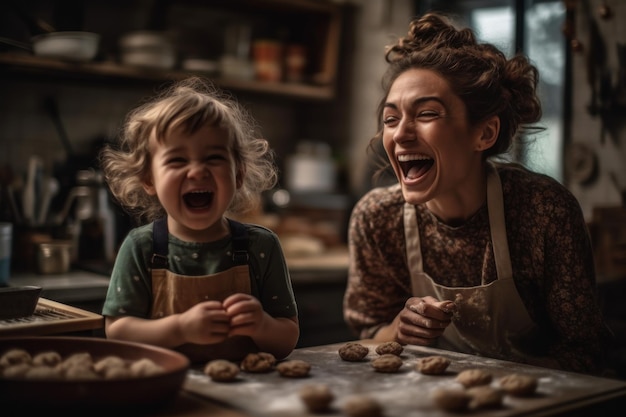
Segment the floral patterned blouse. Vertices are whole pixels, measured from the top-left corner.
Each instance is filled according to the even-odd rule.
[[[515,285],[530,315],[541,330],[540,340],[545,341],[547,354],[557,360],[563,369],[577,372],[598,373],[603,369],[603,349],[610,334],[604,322],[597,298],[593,252],[587,227],[579,203],[567,189],[551,177],[528,171],[516,166],[498,166],[503,192],[506,228]],[[404,200],[398,185],[372,189],[355,205],[350,219],[349,232],[350,263],[348,284],[344,298],[344,314],[347,324],[362,338],[372,337],[380,327],[391,322],[404,306],[407,299],[412,296],[410,278],[407,264],[402,211]],[[487,203],[462,225],[453,227],[442,222],[422,204],[416,206],[424,267],[424,271],[439,284],[452,287],[477,286],[497,279],[489,227]]]

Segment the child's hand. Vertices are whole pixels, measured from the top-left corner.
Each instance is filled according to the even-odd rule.
[[[230,324],[230,318],[223,306],[219,301],[207,301],[195,305],[179,316],[179,328],[184,338],[188,343],[207,344],[222,342],[229,336]]]
[[[264,311],[261,304],[255,297],[246,294],[238,293],[230,296],[222,302],[227,314],[230,318],[230,323],[231,327],[229,336],[240,335],[252,336],[259,330],[264,318]]]

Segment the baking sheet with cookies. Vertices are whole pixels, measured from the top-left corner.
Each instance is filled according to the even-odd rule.
[[[384,417],[454,416],[460,414],[443,410],[434,404],[432,394],[437,389],[463,387],[455,378],[460,372],[467,369],[481,369],[493,374],[492,386],[497,387],[499,378],[513,374],[529,375],[537,379],[538,384],[534,395],[527,397],[503,396],[502,407],[466,412],[462,415],[498,416],[545,415],[557,414],[582,406],[626,395],[626,382],[617,380],[559,371],[425,347],[405,346],[400,356],[404,363],[397,372],[389,373],[377,372],[371,364],[379,355],[375,350],[379,344],[371,341],[358,341],[369,349],[369,354],[361,361],[353,362],[342,360],[337,351],[346,343],[296,349],[287,359],[296,359],[308,362],[312,366],[309,375],[303,378],[285,378],[275,371],[267,373],[252,373],[240,372],[234,382],[215,382],[202,372],[201,367],[194,367],[188,372],[183,389],[206,398],[214,400],[240,410],[252,416],[300,417],[320,415],[309,412],[298,393],[304,386],[312,384],[326,384],[335,396],[325,416],[345,416],[343,409],[347,401],[356,396],[363,395],[377,400],[381,404]],[[442,375],[426,375],[416,369],[419,359],[435,355],[445,357],[451,362]]]

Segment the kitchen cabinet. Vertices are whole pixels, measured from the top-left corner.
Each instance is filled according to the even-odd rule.
[[[347,268],[345,269],[310,270],[296,270],[291,272],[294,293],[298,307],[300,330],[300,336],[297,347],[306,347],[352,340],[357,337],[347,326],[343,318],[343,300],[347,279]]]
[[[195,0],[182,1],[128,2],[75,1],[69,2],[55,2],[53,17],[61,14],[74,16],[74,22],[52,22],[52,26],[66,25],[67,30],[85,30],[101,34],[100,51],[97,59],[87,62],[71,62],[41,57],[7,48],[0,55],[0,74],[30,78],[77,79],[105,83],[117,82],[150,83],[180,79],[193,75],[207,76],[222,88],[235,91],[305,100],[331,100],[335,98],[338,75],[343,15],[343,7],[331,1],[313,0],[215,0],[210,2]],[[306,50],[306,66],[302,81],[293,82],[283,79],[275,82],[235,77],[218,73],[185,69],[181,64],[185,59],[199,56],[216,62],[225,52],[229,27],[235,25],[246,27],[249,35],[247,48],[257,39],[273,39],[285,46],[296,42]],[[169,34],[175,44],[177,56],[176,65],[170,69],[130,66],[121,63],[119,41],[123,34],[140,30],[158,31]],[[26,6],[37,1],[26,1]],[[37,8],[33,6],[33,13],[38,13]],[[112,18],[117,24],[111,25]]]

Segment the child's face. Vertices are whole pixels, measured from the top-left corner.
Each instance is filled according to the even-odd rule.
[[[158,143],[155,138],[150,138],[150,151],[152,158],[150,175],[144,186],[147,193],[157,196],[168,215],[169,231],[180,239],[190,241],[211,241],[225,236],[229,230],[222,220],[225,212],[229,206],[238,187],[236,166],[231,150],[227,132],[215,127],[205,126],[189,136],[179,128],[173,131],[162,143]]]

